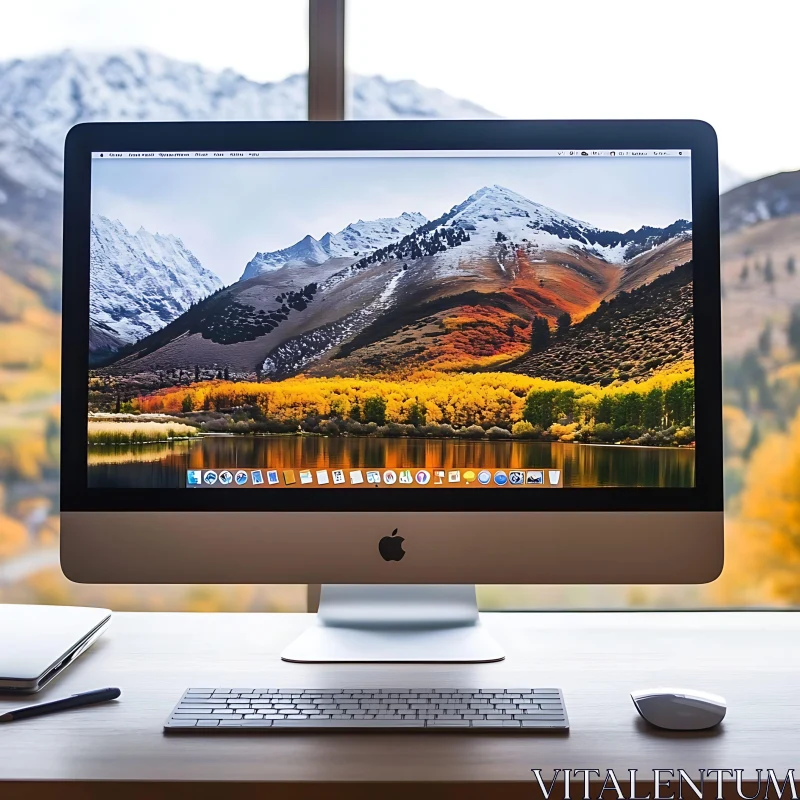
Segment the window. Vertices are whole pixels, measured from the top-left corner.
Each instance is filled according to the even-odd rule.
[[[355,119],[444,118],[580,118],[691,117],[707,119],[718,131],[720,146],[725,377],[726,569],[721,579],[707,587],[480,587],[479,596],[484,608],[544,606],[678,606],[800,604],[800,574],[795,567],[800,537],[800,239],[800,148],[795,141],[800,115],[791,98],[795,48],[784,2],[765,0],[750,14],[680,0],[666,8],[631,2],[551,4],[512,0],[445,2],[346,0],[346,116]],[[91,119],[303,119],[308,110],[309,6],[306,0],[244,0],[222,14],[212,2],[121,0],[116,2],[39,0],[5,9],[0,41],[0,149],[0,602],[96,603],[117,608],[302,610],[306,587],[78,587],[65,582],[58,565],[58,407],[61,157],[64,133],[73,123]]]

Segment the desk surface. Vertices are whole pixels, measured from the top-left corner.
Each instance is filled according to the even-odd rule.
[[[76,664],[37,697],[38,701],[109,685],[122,687],[122,699],[115,703],[0,726],[0,781],[156,781],[305,782],[305,791],[331,783],[400,781],[464,783],[531,781],[531,767],[613,768],[620,776],[635,767],[651,775],[653,768],[681,767],[694,774],[701,768],[738,767],[750,774],[757,768],[796,769],[800,734],[797,666],[800,653],[800,613],[589,613],[485,614],[482,619],[508,652],[505,662],[481,665],[299,665],[280,662],[279,651],[314,620],[310,615],[118,613],[106,634]],[[186,686],[361,686],[425,685],[514,686],[560,686],[564,692],[572,729],[568,735],[426,733],[264,734],[164,736],[161,726]],[[628,695],[632,689],[666,684],[691,687],[722,694],[729,702],[728,717],[718,730],[699,734],[672,734],[648,729],[639,719]],[[27,700],[0,699],[0,713]]]

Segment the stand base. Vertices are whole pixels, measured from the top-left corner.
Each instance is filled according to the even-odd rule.
[[[281,657],[285,661],[305,663],[355,662],[402,663],[483,663],[502,660],[505,656],[500,646],[480,624],[474,586],[364,586],[358,585],[326,586],[322,590],[317,622],[284,650]]]

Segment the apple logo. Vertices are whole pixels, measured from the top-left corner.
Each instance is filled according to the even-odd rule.
[[[400,561],[405,555],[402,545],[404,538],[397,535],[398,530],[396,527],[390,536],[384,536],[379,542],[378,548],[381,555],[385,561]]]

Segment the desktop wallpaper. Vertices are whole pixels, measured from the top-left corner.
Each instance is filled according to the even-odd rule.
[[[89,485],[94,487],[285,486],[366,487],[370,485],[549,488],[694,485],[694,420],[691,186],[689,158],[355,157],[254,159],[93,159],[88,403]]]

